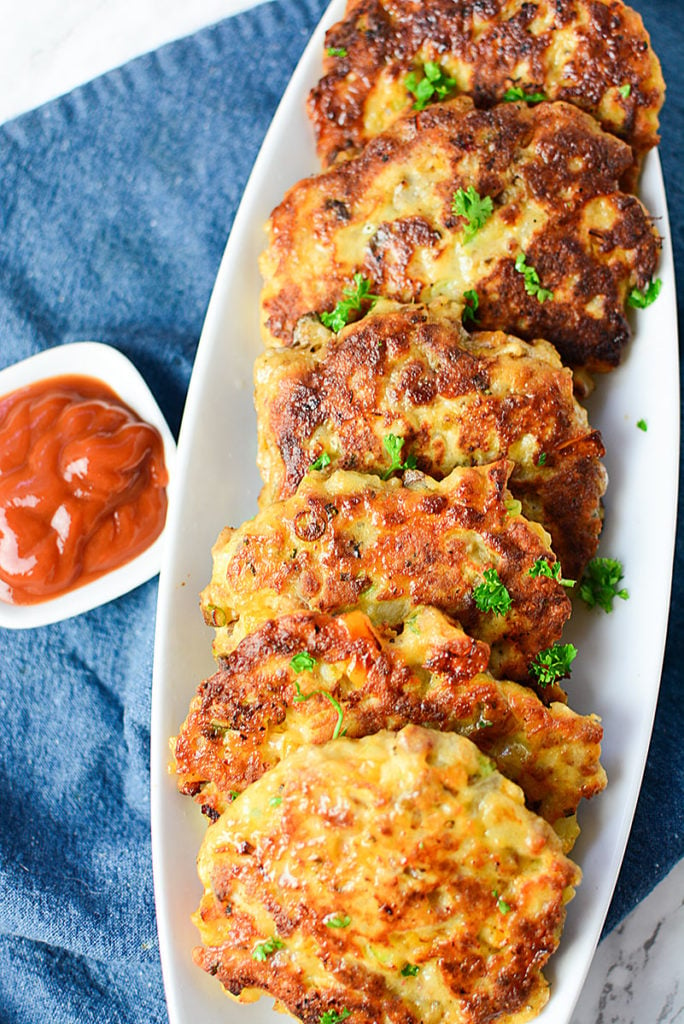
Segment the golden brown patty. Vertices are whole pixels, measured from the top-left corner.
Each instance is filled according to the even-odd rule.
[[[216,819],[242,790],[302,744],[319,744],[343,734],[354,739],[386,729],[398,730],[411,722],[467,736],[493,758],[500,771],[523,788],[527,804],[561,832],[568,850],[576,836],[575,812],[581,799],[590,797],[605,787],[605,774],[599,762],[602,730],[595,716],[580,717],[560,702],[546,707],[530,689],[511,682],[498,682],[485,671],[489,654],[487,646],[470,638],[435,609],[421,608],[394,643],[381,638],[364,615],[356,610],[336,618],[316,612],[301,612],[270,621],[244,639],[216,673],[200,685],[174,746],[174,764],[179,790],[194,797],[206,815]]]
[[[342,739],[298,749],[241,794],[206,834],[197,863],[205,892],[195,919],[203,946],[195,950],[195,961],[244,1002],[268,992],[304,1024],[320,1024],[328,1010],[351,1024],[482,1024],[492,1021],[520,1024],[538,1013],[549,996],[542,971],[558,944],[567,902],[580,878],[579,869],[564,856],[551,826],[525,808],[521,789],[502,777],[468,739],[411,726],[398,733],[384,732],[358,740]]]
[[[460,621],[467,633],[491,645],[493,674],[518,680],[529,678],[529,664],[539,652],[558,640],[571,608],[563,587],[554,579],[529,574],[538,558],[554,561],[544,529],[518,515],[505,485],[513,464],[502,461],[483,467],[456,469],[440,483],[416,471],[385,482],[376,477],[338,470],[325,480],[315,473],[303,480],[296,496],[270,506],[236,530],[224,529],[213,549],[213,578],[201,596],[206,621],[219,627],[215,647],[217,655],[228,653],[245,634],[269,617],[302,608],[334,613],[358,607],[377,625],[401,626],[420,603],[435,606]],[[483,587],[494,570],[510,595],[510,608],[504,615],[478,609],[474,589]]]
[[[476,110],[465,96],[399,120],[385,133],[372,140],[359,157],[293,186],[269,219],[269,245],[262,257],[262,319],[267,345],[291,345],[296,322],[305,314],[333,310],[356,274],[365,275],[373,293],[403,302],[426,301],[441,295],[463,304],[465,292],[477,291],[479,328],[506,331],[526,339],[545,338],[557,347],[565,363],[600,370],[615,367],[630,333],[624,307],[632,287],[646,288],[657,266],[659,239],[639,199],[619,191],[616,183],[632,159],[627,145],[602,132],[590,116],[567,104],[503,104],[488,111]],[[451,211],[456,190],[472,188],[493,202],[493,214],[467,242],[467,219]]]
[[[308,317],[297,328],[298,344],[290,349],[269,350],[256,361],[255,392],[259,431],[258,463],[266,485],[261,497],[262,504],[291,496],[317,459],[335,468],[382,474],[390,471],[391,434],[402,441],[401,462],[411,455],[421,470],[439,480],[457,466],[484,464],[506,456],[516,461],[509,484],[513,496],[521,500],[525,517],[540,522],[551,535],[553,548],[567,577],[578,579],[597,548],[602,520],[601,499],[606,487],[606,473],[600,461],[604,451],[600,435],[589,426],[586,413],[574,398],[571,370],[563,369],[554,348],[542,340],[529,344],[499,332],[466,333],[451,305],[393,307],[389,305],[334,335]]]
[[[478,107],[491,107],[512,88],[575,104],[594,116],[604,128],[628,141],[639,158],[658,142],[658,116],[666,91],[661,71],[640,16],[618,0],[478,0],[351,0],[343,19],[327,32],[324,76],[309,95],[309,111],[317,134],[319,155],[324,164],[331,164],[338,155],[353,154],[413,105],[416,97],[407,90],[406,76],[413,71],[421,79],[425,62],[434,62],[454,81],[453,90],[471,95]]]

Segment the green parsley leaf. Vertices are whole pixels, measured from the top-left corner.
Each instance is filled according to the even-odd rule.
[[[638,429],[647,433],[648,427],[646,420],[642,418],[637,421],[636,425]]]
[[[334,928],[347,928],[351,922],[351,918],[347,915],[341,915],[338,913],[325,917],[324,922],[327,927]]]
[[[326,1010],[320,1017],[320,1024],[340,1024],[340,1022],[346,1019],[351,1015],[351,1011],[345,1008],[343,1008],[339,1013],[334,1010]]]
[[[417,975],[421,968],[417,965],[409,963],[406,963],[402,968],[400,972],[402,976],[407,977],[413,977]]]
[[[383,437],[383,444],[391,459],[391,465],[382,475],[383,480],[388,479],[394,472],[408,469],[412,469],[416,467],[416,458],[412,455],[407,456],[406,460],[402,463],[401,454],[405,439],[391,433]]]
[[[499,896],[498,892],[495,888],[492,892],[492,896],[497,900],[497,906],[499,910],[502,914],[506,914],[511,911],[511,906],[501,897]]]
[[[618,88],[619,94],[625,99],[629,97],[631,93],[631,84],[627,83]]]
[[[552,291],[542,288],[539,276],[536,269],[526,264],[526,255],[523,253],[519,253],[515,261],[515,270],[524,275],[524,285],[527,293],[537,298],[538,302],[542,303],[547,300],[552,300],[554,296]]]
[[[538,457],[537,464],[539,466],[544,466],[547,460],[547,453],[543,452],[541,453],[540,453]]]
[[[573,587],[577,580],[566,579],[562,578],[561,571],[561,566],[559,562],[550,563],[544,558],[538,558],[528,572],[528,576],[537,577],[542,576],[554,579],[562,585],[568,587]]]
[[[370,292],[370,281],[359,272],[353,275],[353,284],[343,289],[343,298],[338,301],[334,309],[330,312],[320,312],[320,321],[331,330],[337,333],[347,324],[353,311],[362,311],[365,304],[371,310],[380,297]]]
[[[298,680],[295,682],[296,694],[293,700],[297,703],[309,700],[311,698],[318,695],[323,697],[329,701],[335,709],[338,715],[338,719],[331,739],[337,739],[340,735],[344,712],[339,702],[334,698],[330,692],[320,689],[314,690],[307,694],[302,693]]]
[[[613,601],[616,596],[625,601],[629,598],[628,591],[623,588],[618,590],[619,584],[623,577],[623,567],[621,562],[615,559],[603,557],[596,557],[589,562],[580,583],[580,596],[591,609],[597,605],[609,614],[613,609]]]
[[[463,298],[465,302],[462,314],[462,322],[464,325],[469,322],[477,323],[476,313],[479,308],[479,297],[476,290],[466,290],[463,294]]]
[[[331,464],[331,457],[327,452],[323,451],[309,466],[308,472],[322,470]]]
[[[284,944],[281,939],[276,936],[272,936],[263,942],[257,944],[252,951],[252,958],[258,961],[265,961],[269,955],[273,953],[278,949],[284,948]]]
[[[659,278],[650,281],[645,291],[643,292],[636,288],[632,289],[628,296],[628,303],[631,307],[642,309],[651,305],[659,296],[662,286],[662,280]]]
[[[301,651],[290,660],[290,667],[297,673],[313,670],[317,663],[315,659],[306,651]]]
[[[464,243],[469,242],[480,228],[484,226],[493,213],[493,202],[490,196],[481,197],[472,185],[465,190],[461,188],[457,189],[453,196],[452,207],[452,212],[459,216],[464,217],[468,221],[464,229]]]
[[[240,795],[238,791],[234,790],[230,790],[229,793],[230,799],[231,797],[231,802],[235,800]]]
[[[446,75],[438,63],[429,61],[424,64],[422,79],[416,71],[412,71],[406,76],[404,81],[407,89],[415,98],[413,109],[422,111],[434,97],[443,100],[457,85],[456,80]]]
[[[573,644],[569,643],[564,645],[558,644],[539,652],[529,667],[531,674],[535,676],[540,686],[544,687],[570,674],[570,665],[577,655],[577,649]]]
[[[282,802],[282,796],[273,796],[269,801],[269,806],[274,807],[279,807]]]
[[[541,91],[526,93],[521,86],[515,86],[507,89],[502,96],[503,102],[523,101],[529,104],[536,104],[545,101],[548,97]]]
[[[343,47],[328,47],[326,52],[328,56],[335,57],[346,57],[348,53],[347,49]]]
[[[483,612],[492,612],[497,615],[504,615],[509,611],[512,601],[508,591],[500,579],[496,569],[492,568],[484,571],[483,575],[484,581],[473,589],[473,595],[477,608]]]

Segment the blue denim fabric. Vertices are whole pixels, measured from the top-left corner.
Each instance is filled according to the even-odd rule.
[[[232,219],[259,145],[291,72],[324,7],[324,0],[284,0],[252,10],[138,60],[0,128],[0,367],[50,346],[90,338],[115,344],[131,358],[149,382],[173,430],[178,427],[202,321]],[[154,580],[117,601],[73,620],[27,633],[0,630],[0,1023],[162,1024],[166,1019],[154,917],[149,836],[149,713],[156,584]],[[678,545],[672,617],[660,703],[644,785],[626,858],[607,924],[612,928],[683,854],[684,707],[682,698],[684,553]],[[677,257],[681,266],[684,173],[676,126],[682,125],[684,28],[677,0],[642,0],[640,5],[663,63],[670,90],[663,120],[663,159]]]

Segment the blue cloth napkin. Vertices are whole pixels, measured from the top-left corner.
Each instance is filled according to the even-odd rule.
[[[251,10],[138,60],[0,128],[0,366],[64,342],[93,338],[114,344],[130,357],[149,382],[171,426],[178,427],[202,321],[232,219],[259,145],[291,72],[324,7],[324,0],[284,0]],[[149,830],[149,719],[156,585],[153,581],[121,599],[74,620],[30,632],[0,631],[0,1023],[155,1024],[166,1020],[154,915]],[[683,854],[684,708],[680,683],[684,661],[682,544],[678,548],[669,641],[655,732],[631,840],[606,927],[612,928]],[[640,5],[664,65],[670,93],[663,119],[663,159],[677,256],[681,264],[684,172],[675,127],[682,122],[684,26],[676,0],[643,0]]]

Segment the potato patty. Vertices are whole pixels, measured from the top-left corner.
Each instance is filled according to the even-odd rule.
[[[323,77],[310,93],[308,109],[315,128],[320,158],[326,166],[339,156],[358,153],[367,141],[412,107],[416,96],[407,89],[406,77],[413,72],[418,79],[424,77],[423,65],[432,62],[454,81],[451,90],[471,95],[478,107],[490,107],[511,90],[566,101],[580,107],[596,118],[604,128],[628,141],[638,158],[658,142],[658,115],[666,92],[661,70],[640,16],[619,0],[489,0],[485,3],[467,0],[350,0],[343,19],[327,32]]]
[[[580,871],[562,852],[556,835],[544,820],[526,810],[521,789],[502,777],[468,739],[411,726],[399,733],[384,732],[358,740],[342,739],[298,749],[246,790],[207,831],[197,862],[204,895],[194,919],[203,945],[194,951],[194,960],[243,1002],[267,993],[304,1024],[349,1018],[349,1024],[482,1024],[492,1021],[520,1024],[538,1013],[549,996],[542,970],[559,943],[567,903],[580,879]]]
[[[590,116],[565,103],[503,104],[486,111],[476,110],[465,96],[398,120],[387,132],[372,139],[359,157],[293,186],[269,218],[269,245],[262,255],[262,325],[267,345],[291,345],[296,322],[306,313],[332,311],[358,273],[370,282],[371,293],[403,302],[426,301],[441,295],[463,304],[465,292],[477,292],[479,328],[509,332],[525,339],[545,338],[555,345],[566,364],[604,371],[616,365],[631,333],[624,309],[632,288],[646,289],[658,263],[659,238],[638,198],[619,192],[617,181],[631,161],[629,146],[602,132]],[[492,214],[471,238],[466,217],[451,208],[457,191],[471,189],[492,201]]]
[[[586,413],[574,398],[572,373],[562,366],[554,348],[541,340],[530,344],[499,332],[466,333],[452,305],[435,303],[430,306],[385,306],[335,335],[308,317],[297,327],[297,343],[293,348],[267,351],[256,361],[255,394],[259,435],[258,464],[265,483],[261,505],[291,496],[316,459],[337,468],[381,474],[390,471],[391,436],[400,440],[402,461],[410,454],[423,472],[440,480],[456,466],[483,464],[507,456],[516,462],[509,483],[512,494],[522,502],[523,515],[541,523],[552,537],[552,546],[566,576],[577,580],[596,551],[602,522],[601,500],[608,479],[600,460],[604,453],[600,435],[589,426]]]
[[[420,608],[393,643],[376,633],[366,616],[357,610],[334,618],[317,612],[301,612],[271,620],[245,638],[221,664],[219,671],[201,684],[173,746],[175,774],[180,791],[194,797],[208,817],[217,818],[241,791],[302,744],[320,744],[341,734],[354,739],[386,729],[397,730],[410,723],[463,734],[494,759],[499,771],[522,787],[528,805],[559,831],[568,850],[578,832],[574,816],[581,799],[591,797],[605,787],[605,774],[599,762],[602,730],[595,716],[580,717],[560,702],[546,707],[530,689],[508,681],[497,682],[486,670],[489,653],[487,646],[470,638],[435,609]]]
[[[324,480],[313,474],[302,481],[296,496],[268,507],[236,530],[224,529],[213,549],[213,578],[202,594],[201,603],[206,622],[218,626],[215,648],[217,655],[228,653],[245,634],[269,617],[303,607],[333,613],[358,607],[377,625],[400,626],[420,604],[434,605],[461,622],[467,633],[491,645],[491,669],[495,675],[520,680],[529,679],[529,665],[539,652],[558,640],[572,607],[563,587],[554,578],[529,575],[538,559],[555,562],[545,531],[518,514],[505,484],[513,464],[502,461],[483,467],[456,469],[440,483],[416,471],[404,475],[404,483],[339,470]],[[479,609],[476,592],[488,591],[488,577],[495,589],[507,588],[511,607],[500,612]]]

